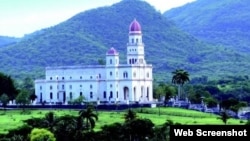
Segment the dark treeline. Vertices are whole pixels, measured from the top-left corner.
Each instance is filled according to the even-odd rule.
[[[214,107],[218,105],[219,104],[222,108],[229,109],[233,111],[237,112],[239,108],[247,106],[250,104],[250,80],[248,76],[231,76],[225,77],[221,79],[215,80],[209,80],[207,76],[202,76],[200,77],[196,77],[190,80],[189,83],[185,84],[183,88],[185,94],[192,104],[200,104],[202,100],[206,103],[208,107]],[[176,97],[177,95],[177,86],[171,83],[165,83],[161,82],[156,84],[154,84],[154,98],[164,98],[159,100],[163,100],[166,102],[171,98]]]
[[[48,112],[44,118],[35,118],[29,119],[24,121],[24,125],[15,129],[9,131],[8,134],[0,135],[1,141],[8,141],[18,139],[24,141],[29,141],[35,138],[44,137],[44,132],[37,133],[38,137],[34,137],[30,134],[33,130],[40,129],[44,129],[51,133],[54,137],[51,136],[51,141],[54,139],[60,141],[97,141],[101,140],[104,141],[147,141],[164,141],[169,140],[169,126],[175,124],[169,120],[164,123],[164,124],[157,126],[150,120],[148,119],[141,118],[136,115],[136,112],[131,109],[127,110],[124,115],[124,122],[116,122],[109,125],[105,125],[101,127],[101,130],[94,130],[95,123],[98,119],[98,115],[90,107],[86,109],[80,110],[78,116],[68,115],[58,116],[60,117],[55,116],[54,112]],[[48,140],[50,139],[47,135],[47,137],[43,138]]]

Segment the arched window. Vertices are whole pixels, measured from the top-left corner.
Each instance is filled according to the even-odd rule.
[[[123,75],[124,78],[128,78],[128,73],[126,72],[124,72]]]
[[[73,96],[71,91],[70,94],[70,100],[72,100]]]
[[[110,64],[112,64],[112,59],[110,59]]]
[[[141,86],[141,95],[143,96],[144,95],[143,86]]]
[[[93,92],[90,92],[90,97],[92,100],[93,96]]]
[[[110,71],[110,76],[112,76],[112,71]]]
[[[40,95],[40,101],[41,103],[43,99],[42,96],[43,96],[41,92]]]
[[[108,98],[113,98],[113,93],[114,92],[110,91],[110,97]]]
[[[103,98],[106,98],[106,91],[104,91],[103,94]]]
[[[54,93],[50,92],[50,99],[53,99],[53,94]]]
[[[149,101],[149,87],[147,87],[147,90],[146,95],[148,96],[146,96]]]

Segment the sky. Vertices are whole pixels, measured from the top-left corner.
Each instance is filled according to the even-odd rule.
[[[104,6],[109,6],[113,4],[122,1],[120,0],[0,0],[0,36],[21,37],[25,35],[25,34],[29,34],[38,30],[56,25],[62,22],[83,11]],[[154,8],[162,13],[172,8],[175,8],[196,0],[141,0],[147,2],[154,7]]]

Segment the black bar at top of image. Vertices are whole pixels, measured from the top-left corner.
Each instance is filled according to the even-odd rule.
[[[250,141],[250,126],[248,125],[171,125],[170,128],[170,141],[181,141],[185,140],[200,141],[203,139],[211,139],[214,141],[220,140],[231,139],[242,141]]]

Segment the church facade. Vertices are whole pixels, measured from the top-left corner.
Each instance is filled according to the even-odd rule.
[[[144,44],[142,40],[142,35],[141,26],[136,19],[130,23],[129,30],[127,48],[126,64],[119,64],[119,52],[113,47],[109,49],[106,53],[106,65],[95,65],[73,66],[46,67],[45,73],[45,79],[39,80],[35,80],[35,93],[37,96],[37,102],[39,103],[43,102],[58,103],[66,103],[77,98],[82,95],[86,101],[107,102],[119,102],[123,103],[134,102],[138,102],[145,103],[153,101],[153,81],[152,66],[151,64],[147,64],[145,59]]]

